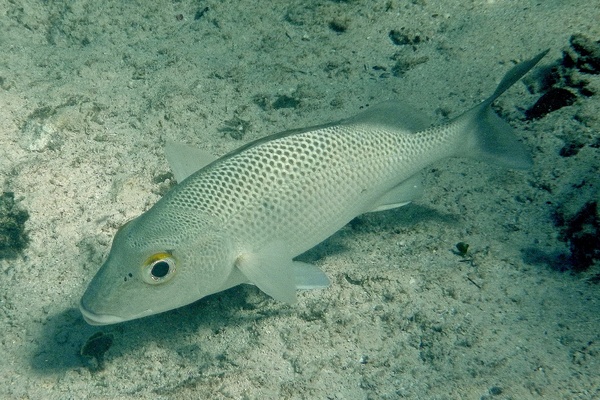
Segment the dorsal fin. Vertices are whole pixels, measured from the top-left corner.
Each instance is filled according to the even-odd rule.
[[[165,155],[168,162],[178,184],[179,183],[189,176],[217,159],[218,158],[200,149],[183,144],[167,141],[165,147]]]
[[[431,125],[427,120],[423,113],[412,106],[406,103],[399,101],[387,101],[369,108],[365,111],[345,120],[341,121],[342,124],[351,125],[365,124],[371,126],[383,126],[392,128],[396,130],[415,132],[426,129]]]

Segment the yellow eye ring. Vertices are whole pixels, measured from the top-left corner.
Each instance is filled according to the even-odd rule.
[[[149,257],[144,264],[143,267],[142,275],[145,282],[153,285],[167,282],[174,276],[176,269],[176,262],[173,256],[168,253],[163,252],[161,253],[157,253]]]

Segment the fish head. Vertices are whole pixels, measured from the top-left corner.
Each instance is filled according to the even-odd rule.
[[[92,325],[106,325],[135,319],[163,312],[189,304],[205,296],[223,290],[228,287],[223,287],[234,267],[233,248],[225,237],[208,228],[204,232],[191,234],[185,229],[178,229],[174,226],[164,225],[157,229],[152,229],[152,222],[142,215],[121,227],[115,236],[108,257],[90,283],[80,302],[80,310],[86,321]]]

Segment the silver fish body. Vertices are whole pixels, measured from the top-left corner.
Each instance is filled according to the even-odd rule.
[[[465,156],[483,159],[512,168],[527,168],[531,163],[528,154],[512,134],[509,126],[492,112],[490,106],[494,100],[538,62],[546,53],[514,67],[505,77],[494,94],[481,104],[445,125],[426,128],[410,110],[394,103],[385,103],[352,118],[331,124],[273,135],[249,144],[205,166],[182,181],[145,213],[123,226],[116,235],[108,258],[90,284],[80,303],[82,314],[89,323],[100,325],[130,320],[179,307],[241,283],[252,283],[274,298],[288,302],[295,302],[296,288],[327,287],[328,279],[318,268],[292,259],[333,234],[357,215],[402,206],[418,196],[421,190],[417,175],[425,167],[446,157]]]

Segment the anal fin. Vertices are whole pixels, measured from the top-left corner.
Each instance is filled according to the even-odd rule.
[[[413,200],[422,196],[424,190],[420,174],[417,174],[401,182],[379,198],[373,209],[367,211],[370,212],[374,212],[381,211],[404,206],[413,201]]]
[[[293,261],[293,269],[296,289],[306,290],[319,289],[328,287],[330,283],[329,278],[316,266],[312,264],[297,261]]]

